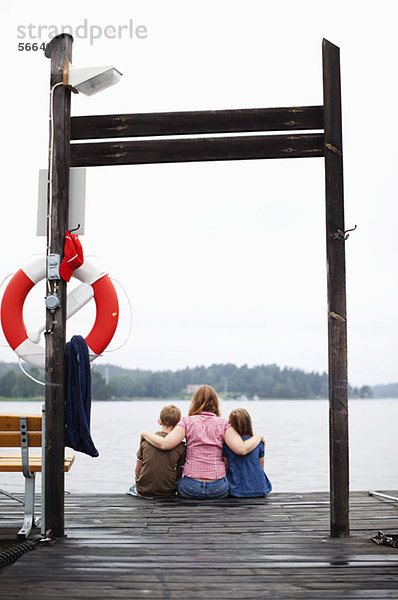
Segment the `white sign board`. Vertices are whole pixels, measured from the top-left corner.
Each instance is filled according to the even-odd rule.
[[[70,169],[69,217],[68,229],[80,228],[72,232],[77,235],[84,235],[85,217],[86,174],[86,168],[79,168],[75,167]],[[47,201],[48,173],[47,169],[39,169],[39,176],[38,202],[37,221],[37,236],[47,236]]]

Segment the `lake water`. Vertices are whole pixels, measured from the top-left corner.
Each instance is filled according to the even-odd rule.
[[[255,432],[262,432],[266,440],[266,456],[265,469],[272,482],[274,491],[286,492],[324,491],[329,489],[328,456],[328,400],[272,400],[243,402],[221,401],[222,416],[226,417],[233,408],[244,406],[251,414]],[[70,472],[66,474],[65,487],[69,492],[125,492],[132,483],[136,452],[142,429],[158,430],[157,419],[162,406],[170,401],[111,402],[94,402],[92,406],[92,438],[101,455],[94,459],[79,453]],[[398,400],[354,400],[350,402],[350,470],[351,490],[385,489],[396,489],[398,482],[398,453],[396,448],[393,427],[398,421]],[[12,413],[39,414],[41,409],[40,402],[8,402],[0,402],[0,413]],[[18,473],[0,473],[0,488],[17,492],[23,491],[23,476]],[[189,405],[189,401],[175,401],[185,416]]]

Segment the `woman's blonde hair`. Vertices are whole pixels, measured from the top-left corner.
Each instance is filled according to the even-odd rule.
[[[251,417],[246,409],[240,408],[232,411],[229,416],[229,422],[239,435],[243,436],[247,435],[249,436],[253,436],[253,433]]]
[[[190,416],[198,414],[203,411],[211,412],[217,414],[215,415],[220,416],[219,402],[216,391],[212,387],[208,385],[201,385],[195,392],[190,406],[188,415]]]

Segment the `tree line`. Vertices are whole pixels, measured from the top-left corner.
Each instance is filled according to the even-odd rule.
[[[28,398],[44,396],[44,387],[30,379],[23,372],[22,374],[17,364],[15,368],[10,368],[2,373],[0,376],[0,397],[9,398]],[[40,381],[44,381],[44,375],[37,369],[33,368],[27,370],[31,375]]]
[[[234,397],[244,395],[250,397],[257,396],[261,398],[320,398],[327,397],[327,373],[320,374],[315,372],[307,373],[301,370],[286,367],[282,368],[274,364],[249,367],[245,365],[239,367],[233,364],[214,364],[208,367],[201,366],[173,371],[169,370],[161,371],[129,370],[114,368],[110,365],[98,366],[98,372],[102,377],[107,376],[108,383],[103,382],[108,392],[116,398],[147,397],[158,398],[183,397],[187,396],[187,386],[198,385],[205,383],[214,387],[219,394],[224,397]]]
[[[233,364],[214,364],[208,367],[201,366],[173,371],[130,370],[112,365],[95,365],[92,371],[92,398],[98,400],[104,400],[134,398],[189,398],[193,392],[187,387],[206,383],[214,387],[221,397],[236,397],[241,396],[265,398],[304,399],[328,398],[328,379],[326,373],[309,372],[287,367],[282,368],[274,364],[249,367],[245,365],[239,367]],[[0,397],[11,398],[26,398],[44,396],[44,387],[28,378],[15,363],[0,363]],[[373,389],[365,385],[361,387],[349,387],[349,395],[353,398],[373,398]],[[30,368],[26,370],[35,378],[44,381],[43,373],[36,369]]]

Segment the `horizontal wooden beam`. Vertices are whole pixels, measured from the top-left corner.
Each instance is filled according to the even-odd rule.
[[[70,167],[117,165],[206,161],[282,158],[324,157],[324,134],[299,134],[292,135],[247,136],[231,137],[197,138],[114,142],[71,144],[70,161]]]
[[[135,137],[181,135],[266,131],[310,130],[324,129],[323,106],[308,106],[304,107],[247,109],[200,111],[149,113],[85,116],[71,117],[71,140],[114,138],[119,137]]]

